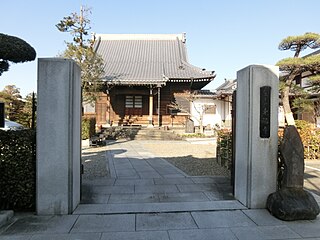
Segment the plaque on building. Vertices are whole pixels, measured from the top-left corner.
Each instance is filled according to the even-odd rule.
[[[260,120],[259,124],[260,134],[260,138],[269,138],[270,136],[270,114],[271,96],[270,98],[271,91],[271,87],[269,86],[264,86],[260,88]]]

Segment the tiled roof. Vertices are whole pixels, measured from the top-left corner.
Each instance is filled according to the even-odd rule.
[[[187,51],[185,43],[186,39],[184,34],[97,34],[96,51],[104,58],[105,66],[106,80],[111,83],[125,85],[158,84],[164,84],[168,81],[207,81],[208,83],[213,80],[215,76],[214,72],[204,70],[188,63],[187,55]]]
[[[236,88],[237,86],[237,81],[235,80],[226,80],[225,82],[215,89],[215,93],[217,96],[224,95],[232,95],[232,94]]]

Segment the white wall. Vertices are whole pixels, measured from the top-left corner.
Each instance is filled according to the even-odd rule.
[[[191,101],[191,105],[190,112],[192,117],[191,118],[194,122],[195,127],[200,125],[199,118],[200,120],[200,113],[204,110],[202,110],[204,105],[214,105],[216,108],[215,114],[205,114],[203,118],[203,126],[211,125],[209,126],[214,127],[218,124],[221,128],[225,125],[223,121],[224,120],[230,120],[231,122],[231,104],[228,102],[223,101],[214,99],[206,98],[202,98],[204,99],[197,99],[192,102]]]

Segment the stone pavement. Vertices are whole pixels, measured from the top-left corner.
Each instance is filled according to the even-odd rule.
[[[304,180],[304,188],[320,196],[320,160],[308,160],[310,161],[305,161]]]
[[[235,209],[240,209],[244,207],[233,199],[230,183],[230,179],[222,176],[212,177],[191,177],[165,160],[157,157],[143,148],[142,141],[126,141],[108,142],[108,148],[107,155],[109,170],[111,178],[96,178],[92,180],[83,180],[82,199],[82,203],[75,211],[76,214],[113,213],[160,212],[173,212],[191,210],[203,210],[224,209],[228,208]],[[222,200],[231,200],[226,203],[221,204]],[[175,144],[179,147],[179,144],[175,140]]]
[[[0,228],[0,240],[17,240],[24,239],[29,240],[52,239],[73,240],[77,239],[100,240],[148,239],[157,240],[179,240],[236,239],[240,240],[261,239],[305,239],[320,240],[320,217],[312,221],[303,221],[285,222],[272,217],[266,209],[253,210],[244,208],[238,201],[231,199],[228,179],[221,177],[190,177],[162,159],[156,157],[143,149],[137,141],[109,143],[108,159],[110,167],[111,177],[85,181],[83,191],[83,201],[72,215],[56,216],[36,216],[31,213],[25,213],[15,214],[8,224]],[[320,197],[315,195],[318,202],[320,202]]]
[[[254,240],[273,239],[320,239],[320,218],[313,221],[306,221],[284,222],[273,217],[265,210],[224,210],[222,211],[193,211],[173,213],[137,213],[133,214],[87,215],[43,216],[36,216],[29,214],[17,214],[9,225],[0,229],[0,239],[3,240],[38,240],[42,239],[49,240],[54,239],[73,240],[77,239],[88,240],[122,240],[129,239],[138,240],[142,239],[157,240],[201,240],[222,239],[229,240],[234,239],[243,240],[256,239]]]

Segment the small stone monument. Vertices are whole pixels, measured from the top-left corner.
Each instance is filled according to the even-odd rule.
[[[304,150],[302,142],[298,132],[295,126],[289,126],[285,128],[283,140],[280,146],[280,151],[284,166],[284,172],[280,190],[277,191],[269,195],[267,201],[267,208],[271,214],[280,219],[289,221],[294,220],[311,220],[316,218],[320,211],[319,207],[313,196],[308,192],[303,189],[304,173]]]

